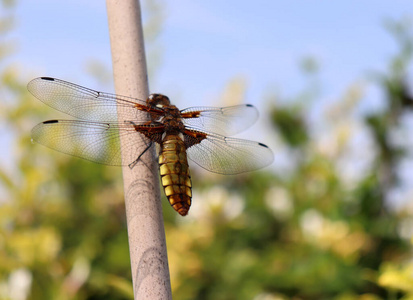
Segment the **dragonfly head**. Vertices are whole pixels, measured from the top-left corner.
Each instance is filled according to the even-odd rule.
[[[160,108],[162,108],[166,106],[170,106],[170,101],[168,97],[162,94],[158,94],[154,93],[156,94],[150,94],[147,100],[147,104],[150,106]]]

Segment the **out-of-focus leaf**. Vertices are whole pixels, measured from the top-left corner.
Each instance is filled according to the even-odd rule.
[[[384,267],[378,279],[378,283],[382,286],[388,289],[392,289],[401,291],[413,294],[413,264],[407,264],[402,266],[398,266],[391,264],[387,263]]]
[[[134,299],[133,288],[131,283],[130,280],[126,280],[126,279],[121,277],[112,275],[108,275],[107,278],[107,284],[115,289],[121,294],[125,297],[129,298],[130,299]]]
[[[281,136],[286,143],[290,146],[296,148],[301,147],[308,142],[308,134],[304,119],[300,113],[293,109],[287,108],[273,108],[271,115],[271,119],[273,123],[278,130]]]

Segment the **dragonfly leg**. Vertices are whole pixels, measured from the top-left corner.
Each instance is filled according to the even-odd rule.
[[[147,146],[143,152],[138,156],[138,158],[128,165],[130,169],[134,169],[133,168],[138,162],[142,156],[152,145],[152,143],[153,145],[152,140]]]

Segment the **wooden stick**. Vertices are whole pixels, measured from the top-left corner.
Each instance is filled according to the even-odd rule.
[[[123,167],[123,173],[128,234],[134,294],[134,299],[172,299],[169,274],[163,218],[160,197],[160,189],[157,164],[154,153],[154,146],[151,151],[147,151],[136,166],[131,169],[127,166]],[[116,93],[127,96],[132,96],[141,99],[146,99],[148,95],[148,88],[146,64],[140,6],[138,0],[106,0],[107,8],[114,77]],[[127,157],[126,152],[133,150],[125,146],[131,144],[130,140],[121,139],[122,151],[122,157]],[[137,133],[136,138],[141,138]]]

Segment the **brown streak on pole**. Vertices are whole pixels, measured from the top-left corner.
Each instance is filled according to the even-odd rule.
[[[140,162],[131,170],[128,166],[123,167],[123,173],[127,222],[133,286],[135,299],[172,299],[164,229],[159,185],[158,168],[155,158],[154,151],[147,151],[141,158]],[[140,99],[146,99],[148,95],[148,88],[146,63],[139,0],[106,0],[114,76],[116,93],[122,95],[136,97]],[[120,145],[133,143],[122,138]],[[122,147],[122,156],[126,157],[127,147]]]

